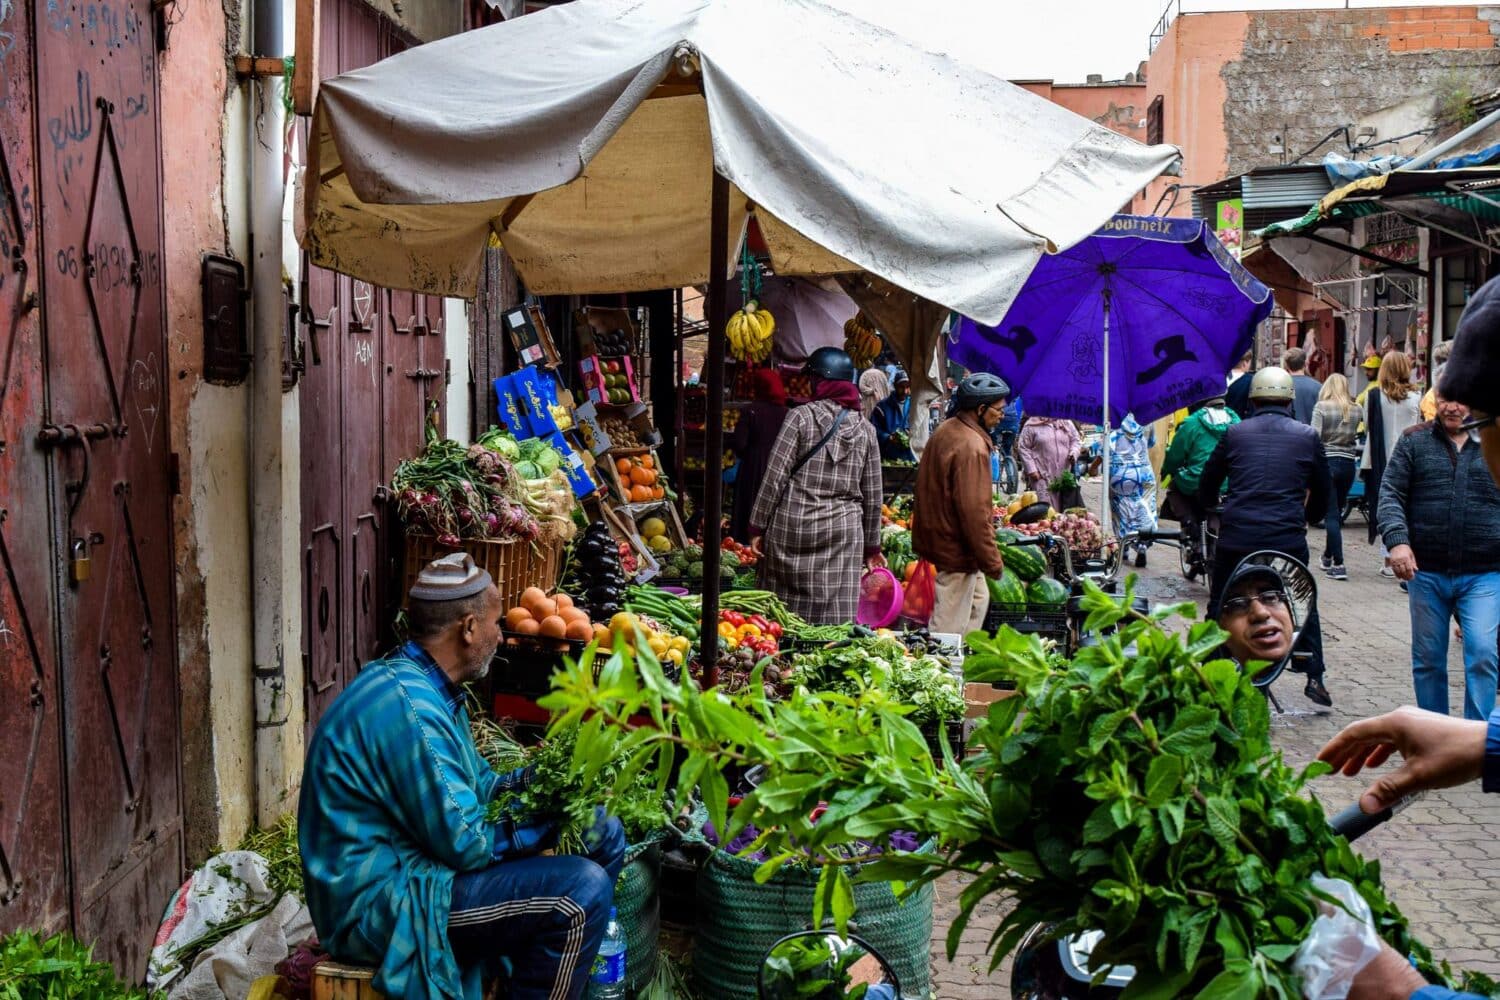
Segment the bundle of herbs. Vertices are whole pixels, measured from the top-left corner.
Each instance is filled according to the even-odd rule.
[[[632,782],[622,783],[618,780],[627,760],[621,751],[625,735],[615,730],[588,730],[581,741],[579,726],[561,727],[549,733],[546,740],[532,749],[521,748],[495,722],[477,718],[471,725],[479,752],[500,774],[527,765],[533,770],[527,788],[504,793],[489,805],[489,818],[494,819],[505,813],[528,818],[556,820],[559,830],[557,850],[561,853],[585,853],[584,836],[593,825],[597,805],[622,821],[628,843],[642,843],[664,830],[670,820],[664,798],[655,781],[640,775]]]
[[[1095,965],[1130,964],[1137,970],[1128,1000],[1194,996],[1213,1000],[1301,994],[1292,958],[1308,935],[1323,901],[1310,882],[1315,874],[1348,881],[1370,906],[1379,934],[1435,982],[1454,982],[1446,965],[1436,966],[1380,883],[1379,865],[1359,857],[1329,826],[1307,783],[1329,769],[1317,763],[1297,772],[1270,747],[1267,700],[1231,662],[1215,655],[1226,635],[1213,623],[1196,623],[1183,636],[1163,627],[1169,617],[1195,615],[1193,604],[1134,613],[1129,583],[1122,601],[1089,586],[1084,599],[1091,631],[1119,628],[1069,661],[1054,655],[1038,639],[1003,628],[997,638],[972,633],[965,672],[972,681],[1014,681],[1020,696],[996,702],[970,740],[978,755],[933,762],[904,706],[877,685],[848,693],[798,688],[787,702],[769,702],[754,683],[737,695],[669,682],[647,649],[612,658],[597,674],[579,665],[559,674],[545,703],[560,724],[619,728],[631,755],[618,780],[628,782],[653,762],[665,770],[679,756],[678,796],[699,787],[711,821],[731,841],[752,825],[760,834],[745,848],[766,854],[757,877],[765,878],[790,861],[823,861],[814,902],[814,927],[830,912],[841,930],[854,910],[848,867],[862,860],[827,848],[862,840],[886,846],[900,830],[940,845],[929,852],[888,851],[857,877],[901,881],[908,892],[950,871],[967,879],[947,941],[951,957],[976,909],[1003,896],[1011,905],[988,945],[994,969],[1033,924],[1050,924],[1056,934],[1101,930]],[[765,767],[759,786],[729,811],[723,766]],[[1493,983],[1466,973],[1464,988],[1493,995]],[[654,725],[634,728],[629,719],[645,713]]]

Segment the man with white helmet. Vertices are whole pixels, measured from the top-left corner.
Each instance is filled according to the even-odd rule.
[[[1209,606],[1210,617],[1217,615],[1225,581],[1244,557],[1259,550],[1280,551],[1306,564],[1310,556],[1305,533],[1309,515],[1320,518],[1326,511],[1329,476],[1326,456],[1318,433],[1295,419],[1292,411],[1295,389],[1291,375],[1279,367],[1268,367],[1254,374],[1249,393],[1253,416],[1229,428],[1205,465],[1199,483],[1199,498],[1205,509],[1217,504],[1221,486],[1229,480],[1215,556]],[[1325,708],[1333,703],[1322,681],[1324,670],[1319,625],[1314,614],[1303,630],[1311,657],[1304,694]]]

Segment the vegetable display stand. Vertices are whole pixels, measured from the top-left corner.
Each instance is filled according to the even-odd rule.
[[[626,938],[626,988],[633,995],[647,985],[655,975],[658,963],[661,920],[659,891],[660,887],[662,853],[659,841],[630,846],[626,852],[624,865],[615,887],[614,898],[617,919]]]
[[[754,880],[757,863],[717,850],[710,857],[698,877],[698,920],[692,968],[698,985],[705,996],[754,1000],[763,956],[777,939],[789,933],[806,930],[819,871],[785,866],[762,885]],[[890,961],[907,994],[926,997],[930,987],[930,944],[933,923],[934,889],[929,883],[902,903],[897,901],[890,882],[856,882],[853,886],[855,909],[850,929],[869,942]]]
[[[534,586],[550,592],[557,586],[561,568],[563,547],[560,541],[539,540],[535,542],[515,540],[463,539],[460,548],[471,556],[477,566],[490,574],[498,590],[504,607],[514,606],[528,587]],[[409,532],[406,537],[402,605],[421,571],[428,563],[458,550],[439,544],[435,536]]]

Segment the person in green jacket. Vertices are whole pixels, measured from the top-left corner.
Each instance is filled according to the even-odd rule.
[[[1228,407],[1224,395],[1218,395],[1195,404],[1188,418],[1177,428],[1167,451],[1162,468],[1162,479],[1171,478],[1166,500],[1167,509],[1181,524],[1185,544],[1199,538],[1199,526],[1206,516],[1196,498],[1203,468],[1229,428],[1240,421],[1240,417]],[[1193,545],[1194,556],[1189,580],[1207,569],[1202,563],[1203,545]]]

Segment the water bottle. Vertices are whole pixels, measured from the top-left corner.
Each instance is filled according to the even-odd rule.
[[[607,928],[591,970],[588,994],[589,1000],[625,1000],[626,942],[624,934],[616,919],[616,909],[611,906]]]

